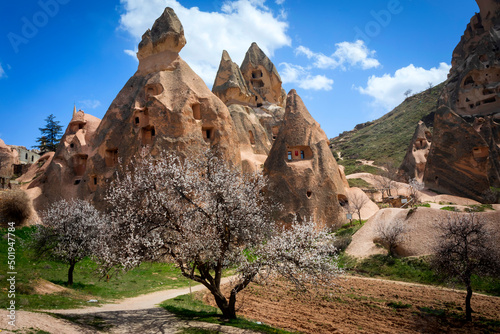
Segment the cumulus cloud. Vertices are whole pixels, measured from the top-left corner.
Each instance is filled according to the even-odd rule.
[[[135,43],[139,42],[144,32],[153,25],[155,19],[159,17],[166,6],[172,7],[183,24],[187,42],[181,53],[182,57],[209,86],[213,84],[223,50],[227,50],[234,62],[241,63],[247,50],[253,41],[258,43],[259,47],[271,58],[275,50],[282,47],[291,45],[291,40],[287,33],[288,24],[281,15],[275,15],[265,4],[265,0],[240,0],[229,2],[224,2],[221,8],[221,12],[204,12],[195,7],[189,8],[183,7],[177,0],[120,0],[125,11],[120,20],[121,27],[127,31],[135,38]],[[131,55],[132,50],[125,50],[127,54]]]
[[[87,109],[95,109],[101,106],[101,102],[99,100],[95,100],[85,99],[87,100],[78,101],[78,104],[80,104],[84,110]]]
[[[285,1],[286,0],[275,0],[275,3],[279,5],[283,4]]]
[[[310,90],[323,90],[327,91],[331,90],[334,82],[332,79],[330,79],[323,75],[313,75],[305,68],[300,66],[287,63],[281,63],[280,65],[281,69],[280,73],[283,83],[292,83],[303,89]]]
[[[434,67],[428,70],[421,67],[416,67],[412,64],[406,67],[397,70],[394,75],[388,74],[378,77],[374,75],[369,77],[366,87],[357,87],[360,93],[373,97],[375,105],[381,107],[386,111],[391,110],[402,102],[405,98],[404,94],[409,88],[415,93],[428,89],[428,82],[436,84],[443,82],[446,78],[451,66],[443,62],[438,67]]]
[[[378,60],[374,58],[375,54],[375,51],[369,50],[362,40],[358,40],[354,42],[345,42],[337,43],[335,52],[332,55],[328,56],[321,53],[314,52],[305,46],[300,46],[295,50],[296,54],[300,54],[304,55],[308,58],[314,60],[313,66],[322,69],[333,69],[340,68],[344,70],[348,67],[360,67],[365,70],[378,67],[380,64]]]

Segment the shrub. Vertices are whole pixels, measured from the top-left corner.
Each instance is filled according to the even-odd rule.
[[[16,226],[20,226],[24,225],[27,221],[31,214],[31,201],[25,192],[20,190],[10,190],[6,191],[0,192],[0,226],[7,227],[7,222],[14,222]]]

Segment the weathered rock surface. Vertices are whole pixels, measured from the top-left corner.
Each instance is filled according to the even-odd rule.
[[[254,95],[250,92],[245,80],[238,65],[232,61],[228,53],[224,49],[218,71],[213,85],[212,92],[224,102],[228,106],[234,103],[244,105],[255,105],[255,100]]]
[[[433,140],[426,167],[424,180],[427,187],[440,192],[450,193],[483,201],[499,201],[492,193],[491,188],[500,188],[500,31],[500,2],[495,0],[478,0],[481,11],[473,17],[462,38],[453,53],[452,66],[447,83],[440,99],[435,119]]]
[[[412,138],[404,159],[399,169],[399,173],[402,179],[407,180],[415,178],[419,182],[423,182],[424,173],[428,154],[431,146],[432,138],[432,134],[423,121],[419,121],[414,134]]]
[[[46,208],[51,202],[65,198],[73,198],[77,196],[77,191],[79,187],[86,170],[88,160],[92,153],[92,147],[91,143],[101,120],[80,110],[75,113],[66,130],[55,153],[51,158],[51,154],[44,154],[44,160],[40,159],[41,163],[45,161],[45,164],[38,167],[46,168],[44,173],[36,178],[37,171],[35,171],[34,179],[27,188],[27,192],[32,199],[35,209],[40,210]],[[45,165],[49,161],[48,167]]]
[[[185,43],[182,26],[172,9],[167,8],[160,18],[156,20],[150,32],[146,32],[139,46],[139,64],[137,72],[128,81],[112,103],[102,120],[93,141],[93,150],[89,157],[85,173],[81,179],[79,194],[83,197],[102,198],[107,184],[113,176],[119,165],[127,165],[132,157],[146,146],[154,156],[163,150],[174,150],[185,155],[216,145],[224,158],[236,165],[241,162],[238,138],[229,112],[225,104],[211,92],[200,77],[179,57],[178,53]]]
[[[11,178],[14,172],[13,167],[14,164],[19,164],[19,156],[18,151],[6,145],[2,139],[0,139],[0,177]]]
[[[254,94],[255,104],[259,106],[267,102],[271,104],[275,104],[284,108],[286,101],[286,93],[281,85],[282,83],[281,78],[275,66],[254,41],[248,50],[241,66],[241,71],[251,92]]]
[[[242,167],[243,171],[249,173],[261,170],[271,148],[271,144],[265,130],[259,121],[258,117],[252,108],[236,104],[229,105],[229,110],[237,132],[241,153]]]
[[[238,135],[242,149],[241,153],[244,171],[255,171],[254,165],[262,165],[265,160],[271,144],[275,139],[283,119],[285,101],[283,97],[277,98],[278,94],[286,94],[281,87],[281,80],[275,66],[254,42],[246,54],[243,64],[246,75],[242,73],[239,66],[232,61],[228,53],[224,50],[212,92],[222,100],[228,106],[234,121],[237,125]],[[253,146],[252,150],[248,150],[248,142],[259,142],[264,144],[265,148]],[[245,109],[248,116],[238,112]],[[250,90],[249,85],[256,86]],[[243,118],[249,118],[244,123]]]
[[[274,200],[283,205],[279,219],[285,223],[289,223],[295,214],[301,219],[313,218],[317,223],[323,223],[337,228],[345,219],[339,203],[347,200],[346,193],[341,175],[337,164],[329,148],[327,136],[310,114],[295,90],[291,90],[288,95],[284,120],[264,166],[264,170],[269,178],[268,194]]]
[[[47,152],[35,163],[31,165],[26,173],[15,180],[20,183],[30,183],[39,176],[43,175],[52,161],[55,152]],[[20,188],[27,188],[28,184],[24,185]]]

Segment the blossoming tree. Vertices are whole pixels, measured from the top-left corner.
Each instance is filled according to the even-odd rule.
[[[287,228],[277,226],[272,219],[272,208],[265,195],[266,178],[258,173],[247,175],[227,163],[211,149],[197,156],[182,158],[172,153],[163,153],[154,158],[144,151],[127,166],[112,183],[106,199],[109,203],[112,222],[107,233],[108,240],[100,244],[100,256],[106,271],[132,268],[144,261],[170,260],[175,262],[184,276],[206,286],[213,295],[225,318],[236,318],[235,305],[237,294],[252,281],[279,274],[303,288],[309,283],[321,285],[330,285],[339,273],[335,256],[334,236],[319,228],[312,221],[296,222]],[[224,268],[237,268],[237,277],[232,283],[229,296],[225,296],[221,290],[221,281]]]

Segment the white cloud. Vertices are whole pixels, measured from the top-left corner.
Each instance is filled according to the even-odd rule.
[[[7,77],[7,76],[3,68],[2,67],[1,62],[0,65],[0,78]]]
[[[209,86],[213,84],[223,50],[227,50],[234,62],[241,63],[247,50],[252,42],[256,42],[263,51],[271,58],[277,48],[291,45],[291,40],[287,33],[288,24],[281,15],[276,15],[264,4],[266,0],[240,0],[229,2],[224,2],[220,12],[204,12],[195,7],[189,8],[183,7],[177,0],[120,0],[126,12],[121,16],[121,27],[132,34],[138,43],[144,32],[152,26],[156,18],[160,16],[166,6],[172,7],[183,24],[187,43],[181,52],[182,57]],[[125,51],[128,55],[132,53]]]
[[[337,43],[335,52],[331,56],[327,56],[321,53],[317,53],[312,51],[306,47],[300,45],[295,51],[296,54],[302,54],[310,59],[314,59],[313,67],[314,66],[321,69],[333,69],[340,68],[345,70],[347,65],[351,67],[360,67],[364,70],[381,66],[378,60],[374,58],[375,54],[375,51],[369,50],[362,40],[359,40],[355,42],[345,42]]]
[[[137,49],[135,50],[131,50],[127,49],[123,51],[125,52],[124,53],[132,57],[138,62],[137,55]]]
[[[86,109],[94,109],[100,106],[101,106],[101,102],[98,100],[92,100],[88,99],[86,100],[78,101],[78,105],[79,104],[83,107],[84,111]]]
[[[428,70],[421,67],[416,67],[412,64],[406,67],[397,70],[394,75],[386,74],[380,77],[370,76],[365,87],[357,87],[360,93],[373,97],[375,106],[382,107],[385,111],[389,111],[401,103],[405,98],[404,94],[409,88],[415,93],[420,92],[428,88],[428,83],[431,82],[436,85],[446,80],[449,71],[451,66],[443,62],[438,67],[434,67]]]
[[[275,3],[279,5],[283,4],[285,1],[286,0],[275,0]]]
[[[328,91],[332,89],[334,81],[322,75],[313,75],[306,69],[300,66],[287,63],[281,63],[280,66],[282,69],[280,73],[283,83],[290,83],[297,84],[300,88],[308,90],[324,90]]]

